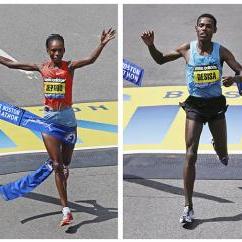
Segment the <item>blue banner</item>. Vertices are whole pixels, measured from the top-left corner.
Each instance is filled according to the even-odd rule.
[[[133,83],[138,86],[141,86],[142,80],[144,73],[144,69],[137,65],[133,63],[132,63],[126,59],[123,59],[123,79]]]
[[[53,136],[59,139],[65,143],[74,144],[75,144],[76,140],[76,137],[75,128],[71,127],[67,127],[62,125],[51,123],[50,123],[46,120],[30,112],[23,109],[7,103],[1,102],[0,103],[0,119],[22,127],[48,134]]]
[[[48,160],[38,168],[38,169],[31,173],[17,180],[4,185],[0,186],[0,194],[4,200],[8,201],[9,200],[15,199],[24,195],[30,192],[39,185],[52,173],[53,169],[50,160]]]

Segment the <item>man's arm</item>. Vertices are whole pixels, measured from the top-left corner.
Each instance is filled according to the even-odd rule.
[[[189,48],[189,44],[184,44],[180,46],[175,50],[169,53],[165,54],[164,54],[157,49],[156,48],[154,44],[154,32],[152,31],[146,31],[148,32],[143,32],[141,36],[142,39],[147,46],[152,57],[155,61],[156,63],[161,65],[168,62],[173,61],[181,57],[184,57],[186,60],[186,55],[187,51]]]
[[[70,66],[68,67],[72,70],[76,70],[74,69],[80,68],[87,65],[94,63],[101,53],[106,44],[111,40],[115,38],[115,30],[111,30],[113,29],[111,27],[106,33],[104,29],[101,35],[100,43],[96,49],[87,57],[81,60],[79,60],[71,62]]]
[[[29,71],[40,71],[38,65],[36,64],[28,64],[22,63],[8,59],[8,58],[1,56],[0,57],[0,64],[1,64],[8,67],[8,68],[15,69],[19,69]]]
[[[240,72],[242,72],[242,66],[236,60],[234,56],[229,50],[222,46],[221,47],[220,54],[221,56],[221,60],[226,62],[231,69],[235,72],[236,76],[224,76],[223,79],[223,85],[227,87],[231,86],[234,82],[238,82],[238,81],[242,82],[242,76],[240,76]]]

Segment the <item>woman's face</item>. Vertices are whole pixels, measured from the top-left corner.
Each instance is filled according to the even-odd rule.
[[[51,41],[50,41],[47,51],[52,61],[56,64],[60,63],[62,59],[65,52],[65,50],[63,42],[59,40],[53,40]]]

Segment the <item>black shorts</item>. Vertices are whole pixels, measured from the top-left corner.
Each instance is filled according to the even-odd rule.
[[[213,98],[209,98],[209,99],[191,96],[190,96],[182,103],[180,103],[180,106],[185,110],[187,119],[195,120],[204,123],[209,122],[214,120],[225,119],[225,113],[227,109],[226,100],[225,98],[222,94],[221,96]]]

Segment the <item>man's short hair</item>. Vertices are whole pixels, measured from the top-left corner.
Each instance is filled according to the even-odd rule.
[[[212,15],[207,13],[205,13],[201,15],[197,18],[197,26],[198,24],[198,23],[201,18],[205,18],[206,17],[212,19],[214,23],[214,27],[216,28],[217,22],[216,18]]]

